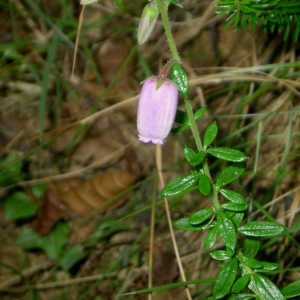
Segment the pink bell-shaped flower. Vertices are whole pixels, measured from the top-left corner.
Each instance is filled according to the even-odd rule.
[[[139,140],[145,143],[151,142],[154,144],[163,144],[170,131],[174,121],[178,103],[178,90],[175,84],[170,80],[163,77],[149,77],[144,83],[141,92],[139,100],[137,116],[137,125]]]

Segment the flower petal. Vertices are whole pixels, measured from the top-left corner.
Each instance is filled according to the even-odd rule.
[[[163,78],[155,77],[151,77],[144,82],[140,96],[138,108],[137,121],[139,140],[145,143],[150,142],[157,144],[163,144],[171,129],[175,118],[178,102],[178,90],[175,84],[170,80]]]

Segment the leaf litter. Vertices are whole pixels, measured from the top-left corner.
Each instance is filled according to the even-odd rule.
[[[17,46],[16,37],[24,43],[13,51],[21,55],[15,57],[13,52],[1,60],[1,67],[6,69],[0,76],[0,142],[2,159],[10,153],[18,153],[24,162],[25,181],[42,180],[48,184],[44,200],[34,199],[41,206],[37,219],[16,223],[8,222],[0,212],[2,246],[1,261],[27,275],[43,299],[77,299],[88,289],[90,299],[98,295],[104,299],[114,299],[124,287],[126,292],[147,288],[147,229],[149,225],[149,210],[138,212],[148,206],[153,195],[154,153],[152,146],[137,144],[135,122],[136,102],[117,108],[117,104],[137,95],[148,68],[156,74],[164,61],[170,58],[167,46],[161,37],[162,25],[158,23],[148,43],[137,50],[135,46],[136,21],[142,10],[129,4],[130,16],[115,9],[110,1],[102,1],[86,7],[74,79],[70,80],[73,49],[61,42],[57,50],[57,57],[49,75],[45,120],[39,120],[42,69],[47,58],[47,43],[55,34],[48,20],[59,25],[70,43],[74,40],[74,32],[80,8],[78,3],[68,3],[68,16],[73,18],[74,25],[64,23],[64,9],[61,1],[43,1],[40,8],[47,18],[37,20],[35,13],[21,1],[16,1],[14,27],[7,21],[1,29],[0,42]],[[185,68],[191,77],[192,100],[195,109],[200,106],[202,92],[205,96],[208,107],[207,123],[216,118],[220,129],[219,143],[230,142],[245,148],[250,159],[247,169],[252,170],[239,185],[243,191],[262,201],[271,186],[275,189],[271,201],[278,199],[274,206],[267,208],[274,216],[278,216],[283,224],[287,224],[290,217],[296,220],[299,209],[297,185],[299,187],[299,118],[293,110],[299,109],[299,98],[293,90],[297,85],[293,68],[288,69],[285,76],[292,79],[288,87],[279,80],[268,85],[261,80],[267,76],[258,72],[251,73],[262,82],[240,81],[241,75],[237,73],[220,79],[217,73],[273,63],[286,63],[295,61],[295,49],[286,43],[283,48],[279,37],[267,37],[258,29],[253,33],[222,28],[222,21],[216,18],[210,5],[187,0],[184,10],[172,10],[172,21]],[[64,272],[41,252],[25,252],[14,243],[22,227],[30,225],[42,234],[47,234],[59,219],[63,219],[71,229],[69,244],[83,244],[103,220],[119,220],[125,217],[124,228],[109,231],[107,226],[88,250],[87,258],[70,273]],[[200,248],[205,232],[177,232],[183,263],[192,279],[215,277],[216,266]],[[169,235],[162,208],[158,205],[159,217],[156,230],[154,277],[157,285],[178,281],[176,265],[168,248]],[[189,136],[184,133],[179,137],[171,137],[164,148],[165,179],[171,180],[177,175],[185,173],[187,166],[177,162],[183,161],[182,145],[191,143]],[[10,269],[1,267],[1,298],[10,300],[12,296],[28,300],[31,294],[25,282]],[[196,204],[199,209],[211,205],[204,197],[195,201],[195,194],[187,194],[172,209],[174,220],[187,215]],[[285,266],[293,266],[300,255],[287,239],[281,248],[272,247],[266,255],[282,260]],[[184,299],[184,293],[168,290],[155,295],[155,299]],[[100,205],[118,194],[124,190],[128,199],[120,199],[107,209],[100,209]],[[82,126],[80,121],[110,107],[114,108]],[[277,277],[282,286],[300,274],[295,271],[284,277]],[[120,263],[104,276],[101,275],[120,257]],[[247,126],[245,130],[227,140],[229,133]],[[18,186],[1,191],[3,200]],[[4,7],[1,20],[7,20],[8,7]],[[99,196],[98,190],[109,190],[107,197]],[[146,299],[146,295],[135,295],[129,299]],[[149,60],[149,66],[143,66],[142,56]],[[276,76],[280,70],[273,68],[271,75]],[[44,132],[39,131],[40,122],[44,123]],[[103,163],[102,160],[113,153],[117,153]],[[196,84],[196,80],[207,80],[202,85]],[[280,181],[282,170],[287,172]],[[160,273],[164,268],[173,271]],[[61,175],[65,175],[63,180],[56,180]],[[117,188],[117,183],[122,183],[122,189]],[[196,292],[200,285],[191,287]],[[128,144],[126,150],[118,151]],[[214,250],[222,244],[216,243]],[[97,288],[92,286],[98,280]]]

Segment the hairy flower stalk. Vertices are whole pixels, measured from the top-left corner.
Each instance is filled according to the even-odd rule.
[[[144,82],[140,96],[137,115],[137,125],[139,140],[145,143],[151,142],[154,144],[163,144],[170,131],[174,121],[178,103],[178,90],[175,84],[170,80],[164,77],[150,77]]]

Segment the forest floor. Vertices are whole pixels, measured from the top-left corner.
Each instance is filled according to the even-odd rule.
[[[153,300],[186,299],[184,288],[179,284],[171,289],[169,285],[181,282],[168,227],[164,203],[160,197],[155,160],[155,145],[140,143],[137,138],[136,112],[141,83],[149,76],[156,75],[171,57],[160,19],[148,41],[142,46],[137,45],[136,35],[138,23],[145,1],[126,1],[117,9],[112,1],[104,0],[85,6],[79,38],[75,65],[73,59],[78,26],[82,6],[76,1],[59,0],[45,1],[20,0],[0,1],[0,195],[1,199],[0,222],[0,298],[4,300],[19,299],[59,300],[96,299],[147,299],[147,293],[123,296],[123,294],[148,288],[148,250],[152,247],[154,258],[152,274],[153,286],[166,286],[160,291],[152,291]],[[246,172],[232,187],[244,195],[247,201],[260,202],[261,210],[254,206],[247,212],[248,219],[264,219],[270,215],[280,223],[295,228],[294,238],[299,242],[300,160],[300,117],[299,44],[283,40],[282,34],[264,34],[258,26],[254,32],[224,28],[224,18],[218,18],[211,2],[186,0],[183,8],[171,6],[170,15],[175,41],[182,59],[182,64],[190,79],[190,96],[194,111],[206,105],[208,110],[198,123],[200,134],[214,119],[218,123],[219,131],[216,143],[220,146],[229,146],[245,152],[249,158]],[[187,280],[200,280],[189,286],[194,300],[210,295],[212,285],[219,268],[202,246],[206,231],[174,231]],[[280,263],[281,271],[273,274],[272,279],[280,288],[300,278],[300,253],[296,242],[284,237],[271,241],[262,241],[259,258]],[[190,131],[171,133],[163,147],[163,175],[166,182],[191,171],[184,159],[183,146],[195,147]],[[210,200],[195,191],[169,199],[172,221],[188,215],[197,210],[211,206]],[[153,241],[149,242],[150,228],[153,212],[155,211],[155,232]],[[184,104],[181,98],[178,108],[184,111]],[[212,163],[212,174],[219,168]],[[217,243],[214,249],[221,249],[222,243]]]

